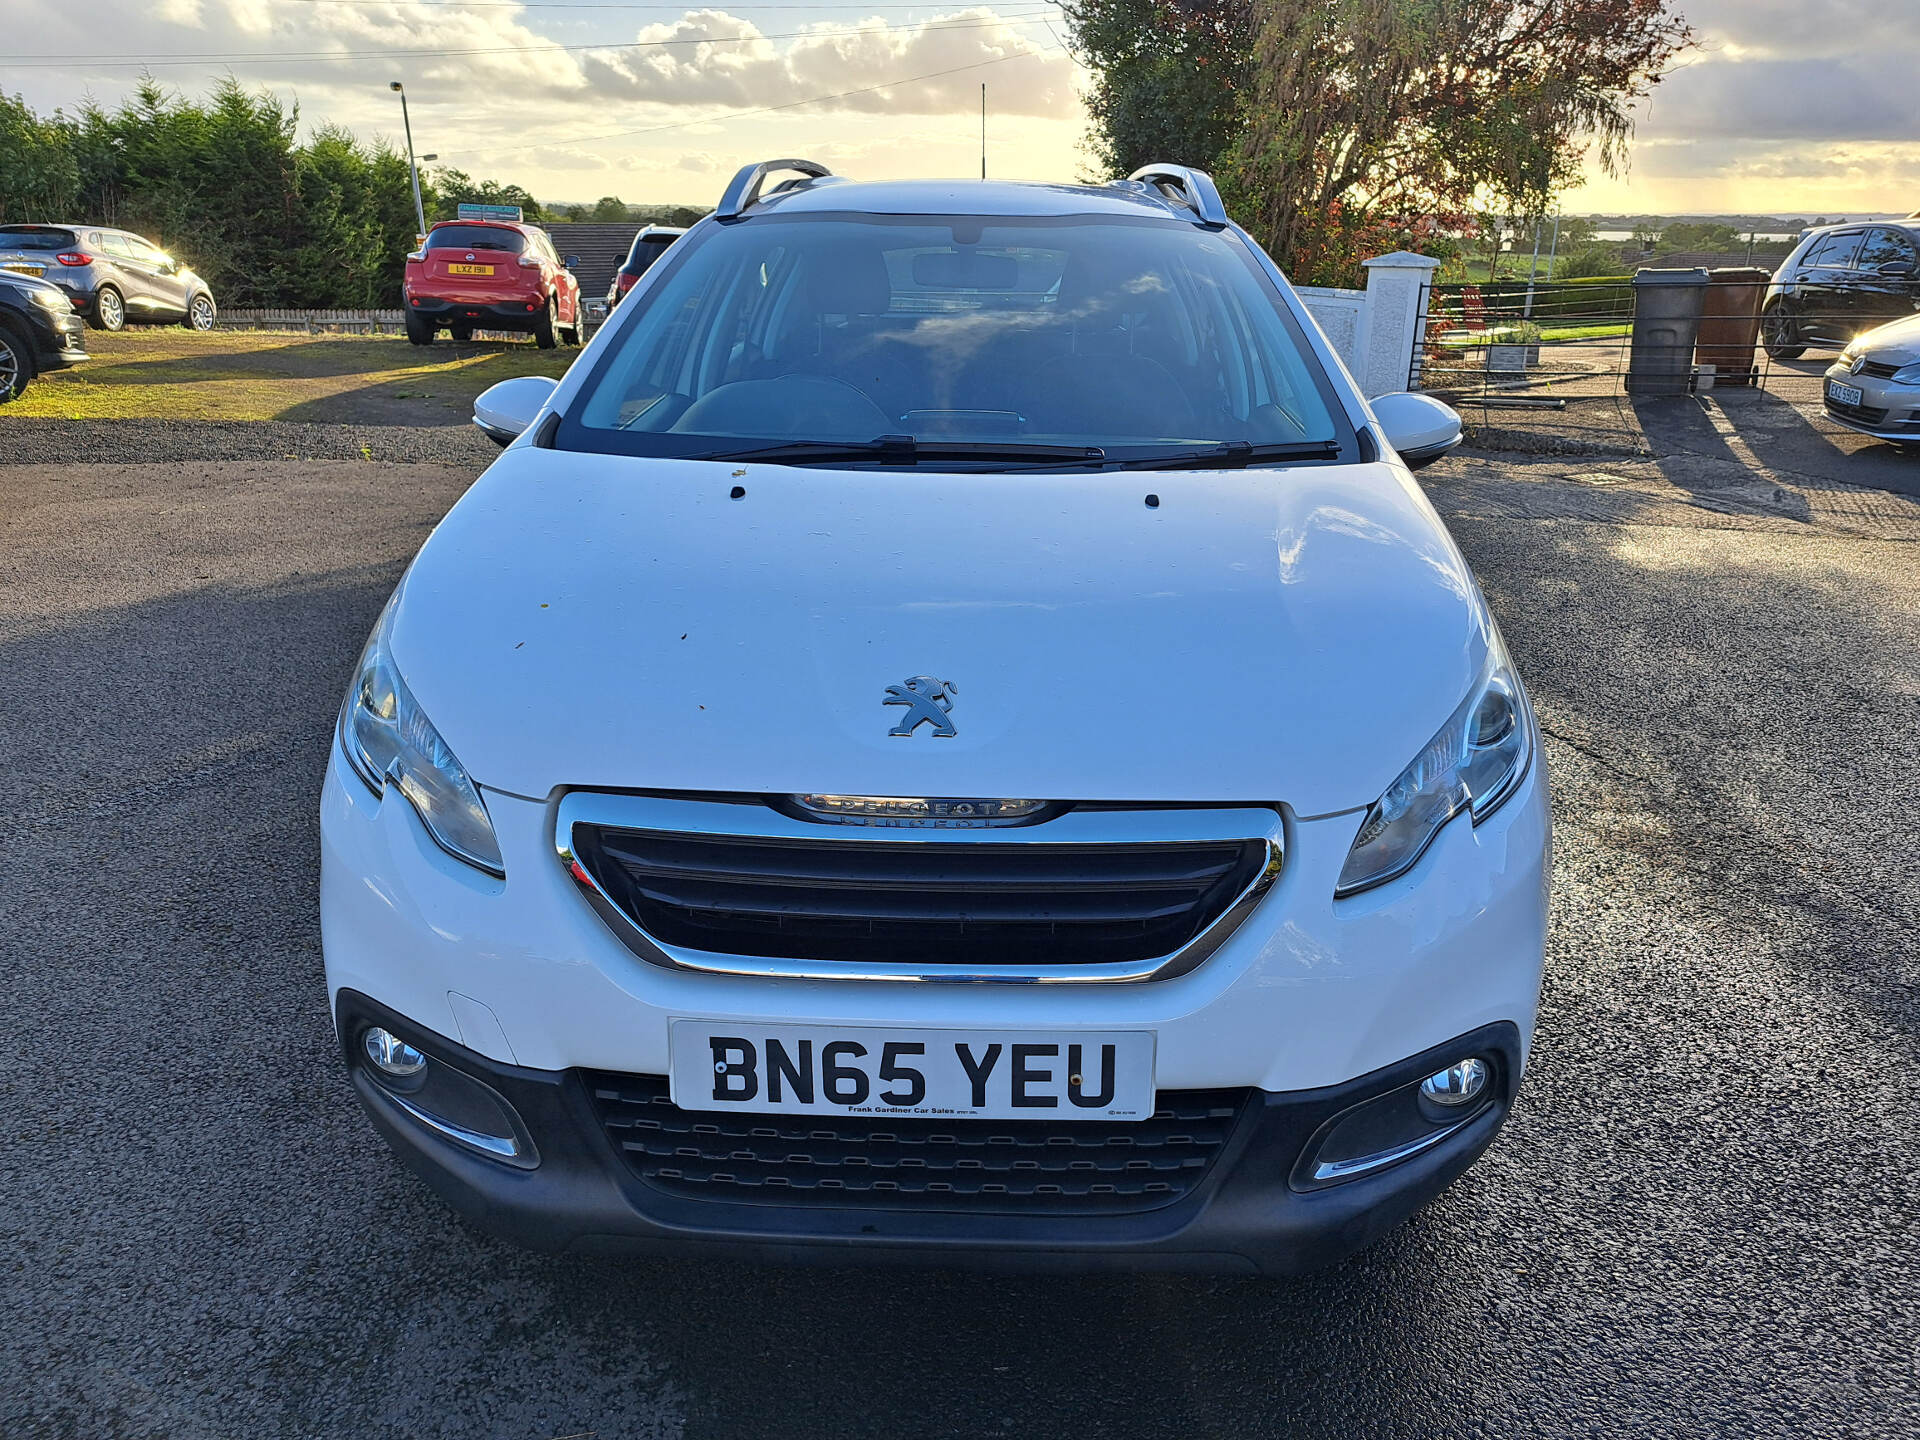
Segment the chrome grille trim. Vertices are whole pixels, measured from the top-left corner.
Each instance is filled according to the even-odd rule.
[[[763,978],[965,984],[1111,984],[1170,979],[1193,971],[1236,931],[1278,878],[1284,858],[1284,819],[1271,807],[1074,810],[1040,824],[1016,828],[916,829],[821,824],[788,816],[755,799],[734,802],[574,790],[561,797],[556,813],[555,842],[559,861],[607,925],[639,958],[672,969]],[[576,824],[677,834],[820,841],[825,830],[835,843],[901,846],[915,843],[1013,845],[1036,842],[1058,845],[1113,845],[1221,841],[1259,842],[1265,849],[1265,863],[1211,924],[1173,952],[1139,961],[1000,966],[826,961],[728,954],[665,944],[650,934],[609,895],[575,854],[573,831]]]

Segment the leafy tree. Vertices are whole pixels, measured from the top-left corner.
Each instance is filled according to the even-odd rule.
[[[1558,247],[1563,252],[1579,250],[1597,243],[1597,228],[1590,217],[1576,216],[1563,216],[1558,218]]]
[[[1365,252],[1421,244],[1469,226],[1472,208],[1530,217],[1543,213],[1552,194],[1575,178],[1589,153],[1617,173],[1632,131],[1631,107],[1693,36],[1666,0],[1066,0],[1074,45],[1091,71],[1092,152],[1107,167],[1124,172],[1154,158],[1212,167],[1234,212],[1298,279],[1353,284]]]
[[[1667,224],[1653,248],[1658,253],[1729,251],[1744,245],[1744,236],[1732,226],[1724,223],[1677,221]]]
[[[1236,137],[1239,106],[1253,60],[1254,21],[1252,0],[1062,0],[1075,50],[1093,78],[1085,99],[1094,124],[1089,146],[1105,177],[1129,174],[1147,163],[1164,162],[1209,168]]]
[[[1615,250],[1593,246],[1559,257],[1552,279],[1565,280],[1625,274],[1626,268]]]
[[[1539,215],[1554,192],[1577,178],[1581,161],[1591,152],[1610,173],[1620,170],[1632,131],[1631,108],[1692,34],[1662,0],[1255,0],[1254,65],[1238,133],[1221,166],[1226,189],[1241,218],[1302,277],[1350,282],[1365,249],[1412,230],[1418,219],[1464,209],[1478,197],[1519,216]]]
[[[423,202],[429,221],[457,218],[457,206],[462,203],[486,204],[519,207],[525,220],[535,223],[559,216],[550,214],[521,186],[491,181],[477,181],[465,172],[451,167],[443,167],[432,172],[430,181],[423,175]]]
[[[601,198],[592,208],[587,218],[591,223],[626,223],[630,218],[629,207],[616,196],[607,196]]]
[[[70,125],[58,117],[45,121],[36,116],[21,98],[0,93],[0,223],[18,223],[69,212],[78,193],[80,177],[72,146]]]
[[[396,303],[407,254],[413,249],[416,223],[407,157],[384,143],[366,144],[338,125],[322,125],[302,142],[298,109],[265,90],[249,91],[230,78],[196,102],[148,78],[115,110],[86,101],[76,111],[37,115],[22,99],[0,93],[0,222],[59,221],[115,225],[142,233],[204,274],[224,306],[382,307]],[[429,219],[453,219],[461,201],[517,206],[536,223],[548,215],[526,189],[444,167],[422,173],[422,202]],[[600,203],[625,220],[635,209],[611,197]],[[680,207],[690,222],[700,213]]]

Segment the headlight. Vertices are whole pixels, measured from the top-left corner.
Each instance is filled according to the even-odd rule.
[[[1920,361],[1903,366],[1890,377],[1893,382],[1908,384],[1920,384]]]
[[[412,696],[393,661],[388,646],[397,592],[380,617],[361,657],[338,721],[341,746],[352,766],[377,794],[391,784],[411,802],[430,836],[451,855],[494,875],[505,876],[495,833],[478,790]]]
[[[1492,813],[1519,786],[1531,757],[1531,727],[1524,693],[1496,630],[1492,635],[1486,671],[1460,706],[1368,812],[1349,853],[1336,886],[1336,897],[1345,897],[1397,878],[1412,868],[1444,825],[1463,810],[1470,811],[1476,824]]]
[[[43,290],[36,287],[28,290],[29,298],[35,303],[49,310],[64,313],[71,313],[72,304],[65,292],[57,290]]]

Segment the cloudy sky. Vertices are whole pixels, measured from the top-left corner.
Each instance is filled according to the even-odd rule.
[[[305,122],[340,121],[362,135],[399,136],[398,105],[386,82],[406,81],[418,149],[476,174],[520,182],[544,198],[708,202],[738,163],[777,154],[809,154],[845,172],[872,176],[977,174],[980,84],[988,85],[990,166],[999,176],[1062,178],[1085,167],[1080,83],[1052,0],[998,0],[974,6],[742,0],[705,9],[610,0],[97,0],[78,5],[0,0],[0,86],[46,111],[89,94],[112,105],[147,67],[164,82],[197,93],[224,72],[298,100]],[[1623,180],[1597,176],[1567,200],[1569,211],[1902,211],[1920,208],[1920,88],[1910,78],[1920,47],[1920,4],[1901,0],[1679,0],[1704,42],[1644,105],[1631,171]]]

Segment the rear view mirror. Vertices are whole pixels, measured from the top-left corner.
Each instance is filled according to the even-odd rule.
[[[923,252],[913,257],[912,271],[915,284],[927,289],[1004,291],[1013,289],[1017,281],[1019,263],[1013,256],[960,252]]]
[[[547,377],[524,376],[499,382],[482,393],[474,402],[473,421],[495,443],[503,447],[509,444],[529,427],[551,397],[557,382]]]
[[[580,257],[576,254],[569,254],[563,258],[563,267],[570,271],[576,269],[581,262]]]
[[[1389,443],[1409,469],[1419,469],[1436,461],[1460,444],[1463,434],[1461,418],[1451,407],[1427,394],[1401,392],[1377,397],[1370,402],[1375,418]]]

